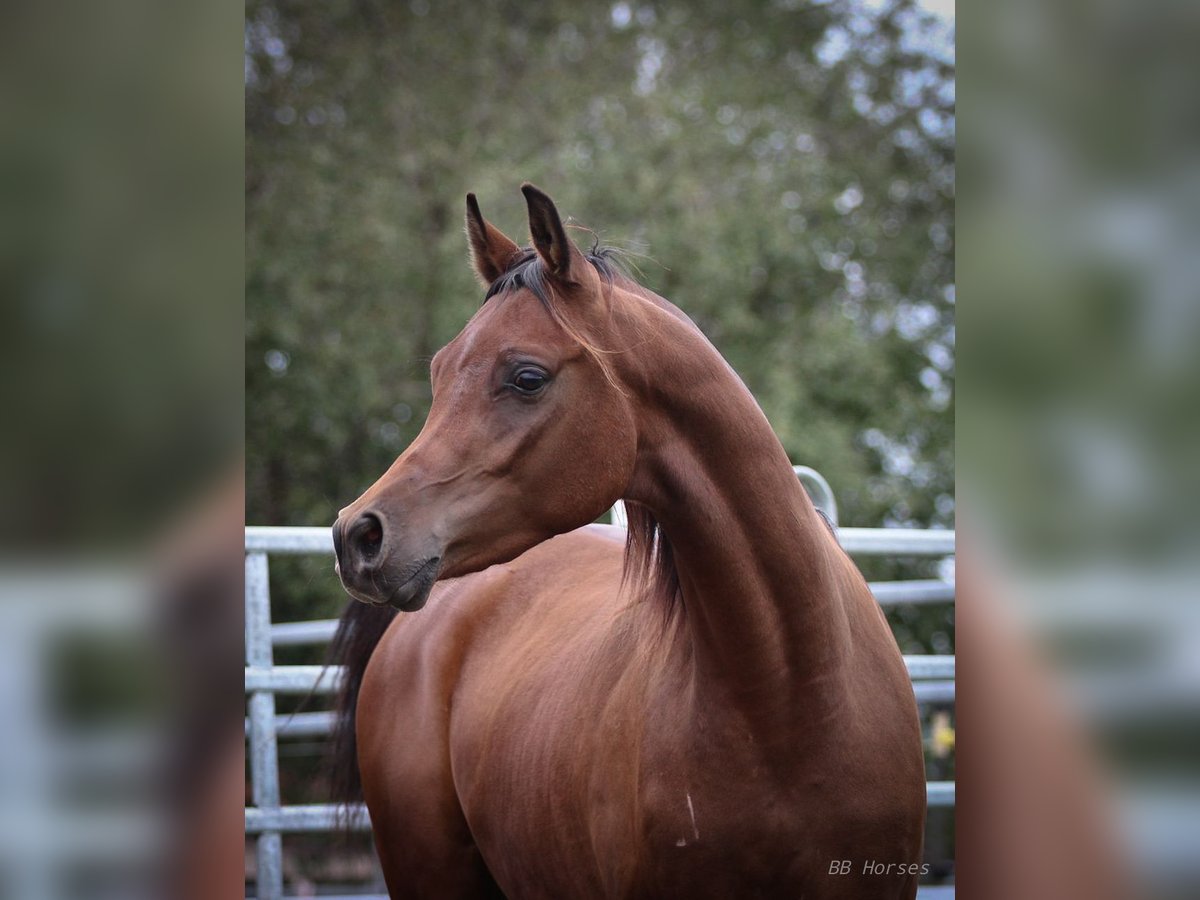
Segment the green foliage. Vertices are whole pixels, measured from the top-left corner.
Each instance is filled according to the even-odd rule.
[[[561,209],[614,245],[635,249],[645,283],[689,312],[756,394],[793,460],[820,468],[838,495],[844,525],[953,524],[953,74],[947,46],[910,2],[886,3],[871,13],[848,3],[750,2],[542,3],[252,3],[246,9],[247,520],[258,524],[326,524],[378,476],[417,433],[429,406],[427,361],[465,322],[483,296],[468,268],[461,222],[464,193],[476,191],[485,214],[516,239],[526,236],[519,182],[530,179],[551,193]]]

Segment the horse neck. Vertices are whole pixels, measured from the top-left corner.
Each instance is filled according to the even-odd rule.
[[[794,714],[799,703],[822,715],[837,705],[837,673],[847,654],[849,629],[840,597],[848,578],[860,580],[797,480],[784,450],[748,389],[693,325],[674,319],[664,325],[670,338],[651,370],[640,373],[641,395],[646,398],[639,429],[639,459],[627,498],[650,509],[672,549],[682,592],[683,634],[687,635],[698,699],[735,704],[751,715]]]

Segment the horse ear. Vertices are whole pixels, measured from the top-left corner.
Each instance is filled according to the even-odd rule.
[[[466,230],[472,263],[478,278],[485,287],[489,286],[507,270],[512,261],[520,252],[520,248],[497,228],[486,221],[481,214],[475,195],[469,192],[466,197]]]
[[[526,182],[520,187],[527,201],[531,236],[534,246],[551,276],[567,279],[571,266],[573,256],[580,254],[567,237],[559,214],[551,198],[532,184]]]

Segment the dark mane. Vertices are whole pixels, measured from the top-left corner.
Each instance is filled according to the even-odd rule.
[[[622,585],[631,587],[634,591],[662,608],[664,624],[668,624],[680,607],[681,595],[679,577],[674,558],[673,549],[652,512],[641,504],[626,502],[627,529],[623,567]]]
[[[628,529],[621,586],[631,588],[633,592],[661,604],[667,619],[675,612],[680,597],[679,580],[672,549],[653,514],[641,504],[626,503]],[[510,263],[506,271],[490,285],[484,299],[485,303],[493,297],[523,288],[533,293],[554,318],[595,357],[603,369],[608,373],[608,365],[600,350],[591,345],[563,316],[563,312],[553,301],[541,259],[532,247],[524,247]],[[620,250],[601,246],[598,240],[584,256],[606,284],[611,284],[619,277],[635,283]]]
[[[495,296],[522,288],[528,289],[545,305],[550,305],[550,294],[542,261],[533,248],[528,246],[521,249],[519,254],[513,258],[505,272],[492,282],[485,295],[484,302]],[[597,243],[584,255],[605,283],[612,284],[618,276],[630,277],[620,251],[616,248],[602,247]]]

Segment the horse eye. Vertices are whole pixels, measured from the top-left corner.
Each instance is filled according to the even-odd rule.
[[[548,376],[540,370],[532,368],[525,368],[518,371],[513,377],[510,383],[518,392],[529,395],[534,394],[541,390],[548,381]]]

